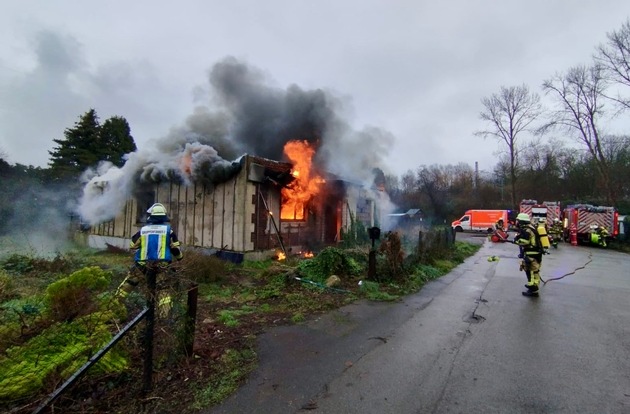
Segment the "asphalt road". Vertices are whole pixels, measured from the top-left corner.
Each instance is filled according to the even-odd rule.
[[[275,328],[260,337],[259,347],[261,364],[243,387],[223,404],[209,411],[213,413],[577,413],[630,413],[630,256],[608,250],[563,244],[544,257],[542,275],[546,282],[538,299],[521,296],[526,277],[518,268],[517,249],[514,245],[485,242],[481,237],[463,236],[484,243],[481,251],[447,275],[425,286],[422,291],[397,304],[358,302],[301,325]],[[488,262],[487,257],[497,255],[500,261]]]

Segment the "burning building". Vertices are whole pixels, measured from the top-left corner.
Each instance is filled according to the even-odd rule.
[[[294,84],[284,90],[268,83],[264,72],[229,57],[214,66],[210,73],[209,106],[198,107],[182,126],[172,129],[168,136],[128,156],[123,168],[107,166],[87,174],[83,197],[79,204],[78,215],[91,227],[89,238],[91,246],[103,246],[107,243],[126,248],[125,243],[146,219],[146,210],[155,201],[167,206],[172,226],[185,245],[255,255],[278,249],[295,252],[341,241],[342,234],[356,220],[368,227],[380,225],[380,217],[385,218],[389,208],[387,195],[375,181],[373,167],[380,167],[394,138],[389,132],[373,127],[355,130],[339,116],[342,101],[322,89],[304,90]]]
[[[108,244],[126,248],[131,237],[145,221],[147,208],[156,201],[166,206],[174,230],[184,245],[214,250],[240,253],[252,258],[263,258],[280,250],[287,252],[304,252],[326,245],[331,245],[341,241],[342,230],[348,230],[354,220],[361,221],[367,228],[379,224],[380,211],[378,198],[383,196],[382,192],[329,174],[316,173],[311,163],[314,151],[306,142],[290,141],[284,149],[291,162],[282,162],[246,154],[233,166],[231,174],[221,182],[210,182],[202,178],[189,182],[178,179],[170,179],[144,186],[125,202],[121,213],[112,219],[93,225],[89,231],[88,242],[92,247],[103,247]]]

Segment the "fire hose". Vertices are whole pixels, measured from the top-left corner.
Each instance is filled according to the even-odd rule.
[[[573,271],[554,278],[549,278],[546,282],[541,276],[541,281],[545,284],[550,281],[558,280],[562,279],[567,276],[575,274],[578,270],[582,270],[586,268],[586,266],[590,264],[592,261],[592,253],[589,253],[588,257],[589,257],[588,261],[582,266],[576,268]]]
[[[353,293],[347,290],[331,287],[324,284],[305,279],[298,277],[294,277],[294,279],[300,282],[310,284],[319,287],[323,289],[327,289],[335,292],[346,293]]]
[[[567,276],[575,274],[578,270],[582,270],[586,268],[592,261],[592,253],[589,253],[588,258],[589,258],[587,262],[582,266],[576,268],[571,272],[566,273],[560,276],[551,278],[544,280],[540,275],[540,279],[544,286],[547,282],[548,282],[556,280],[560,280]],[[522,257],[525,262],[527,257],[527,256],[525,255]],[[515,241],[511,241],[512,244],[516,244]]]

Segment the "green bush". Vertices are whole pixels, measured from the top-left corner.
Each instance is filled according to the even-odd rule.
[[[99,303],[97,299],[98,294],[108,288],[112,274],[103,270],[98,267],[87,267],[73,273],[69,276],[52,283],[47,287],[44,299],[45,303],[53,320],[58,321],[70,321],[77,317],[96,311],[99,307]]]
[[[0,262],[0,267],[10,273],[24,275],[33,273],[44,274],[55,274],[71,272],[79,266],[78,258],[70,253],[65,254],[58,253],[54,258],[50,259],[27,255],[19,254],[12,254]]]
[[[178,277],[199,283],[212,283],[220,280],[228,273],[228,263],[216,256],[205,254],[200,250],[190,249],[185,252],[184,260],[175,264],[179,268]]]
[[[301,261],[297,267],[299,273],[307,279],[319,283],[324,283],[326,279],[332,275],[343,276],[341,275],[351,276],[361,274],[363,267],[354,259],[343,251],[343,250],[333,247],[327,247],[313,258]]]
[[[351,248],[359,246],[364,246],[371,242],[367,229],[362,222],[351,217],[350,227],[347,230],[347,231],[342,228],[340,231],[341,242],[340,243],[340,247],[345,248]]]
[[[380,245],[378,252],[379,254],[377,262],[377,273],[381,281],[382,280],[400,280],[405,276],[404,259],[404,254],[399,233],[393,232],[387,232]]]

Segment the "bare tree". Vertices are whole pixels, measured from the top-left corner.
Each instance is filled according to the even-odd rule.
[[[394,201],[402,208],[416,208],[421,205],[421,196],[415,174],[412,170],[409,170],[403,174],[400,180],[400,193]]]
[[[595,61],[602,66],[604,75],[611,81],[625,86],[630,87],[630,20],[627,20],[622,26],[620,30],[611,32],[607,34],[607,42],[597,47],[596,53],[594,57]],[[621,105],[622,109],[630,109],[630,98],[624,98],[619,94],[616,96],[609,96],[608,98],[613,100]]]
[[[601,180],[605,193],[606,200],[609,205],[615,205],[616,198],[612,188],[609,173],[609,162],[603,150],[599,122],[605,113],[603,101],[606,85],[602,66],[597,64],[590,67],[584,66],[571,67],[566,74],[558,74],[543,83],[543,88],[546,93],[553,95],[558,104],[558,109],[554,111],[550,125],[562,128],[572,134],[580,143],[584,145],[594,162]]]
[[[518,139],[521,133],[529,130],[533,131],[532,124],[542,113],[543,109],[538,95],[530,92],[526,85],[509,87],[501,87],[500,93],[481,99],[486,111],[480,112],[480,117],[489,124],[489,129],[475,132],[475,135],[484,137],[491,136],[506,144],[509,157],[509,168],[511,195],[511,201],[513,208],[517,206],[516,186],[518,165]]]
[[[624,135],[607,135],[602,138],[603,151],[609,162],[609,170],[611,181],[611,186],[617,201],[625,200],[626,202],[630,194],[630,183],[628,179],[630,176],[630,136]]]

